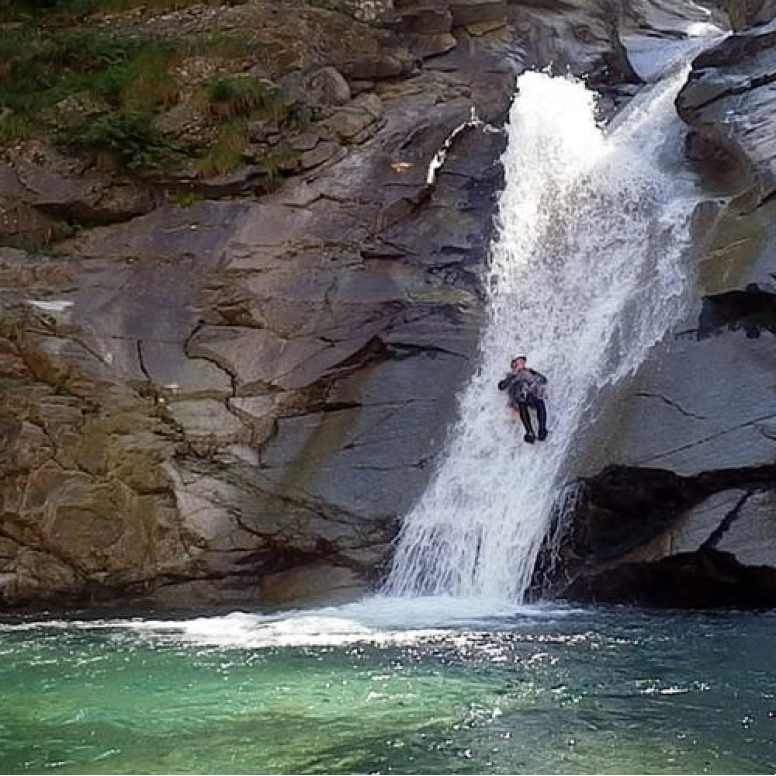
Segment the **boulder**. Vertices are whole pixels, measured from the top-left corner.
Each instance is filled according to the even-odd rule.
[[[307,97],[314,105],[342,105],[347,103],[351,98],[350,88],[341,74],[334,67],[326,67],[310,73],[303,83]]]
[[[776,100],[776,24],[775,18],[770,23],[744,30],[728,37],[716,46],[702,53],[695,59],[690,77],[677,98],[677,107],[681,116],[700,134],[736,157],[750,174],[750,210],[769,197],[776,187],[776,141],[769,127]]]
[[[450,0],[450,9],[452,16],[452,24],[456,27],[488,22],[506,22],[507,14],[507,5],[506,0]]]
[[[27,141],[6,153],[6,163],[0,163],[0,197],[9,197],[16,201],[20,201],[49,217],[86,226],[127,220],[152,210],[156,203],[155,195],[131,180],[122,180],[88,167],[81,161],[68,158],[39,141]]]

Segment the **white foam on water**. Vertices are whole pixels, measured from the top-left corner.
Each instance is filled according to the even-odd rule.
[[[691,59],[707,47],[709,38],[721,39],[726,33],[711,22],[688,22],[681,31],[687,37],[657,39],[645,32],[638,32],[622,35],[621,39],[626,49],[629,62],[638,76],[647,82],[654,82],[662,78],[666,73]]]
[[[571,607],[542,605],[522,606],[506,600],[467,599],[444,597],[394,598],[376,596],[354,603],[340,606],[286,611],[270,614],[235,612],[226,615],[180,619],[140,619],[54,620],[0,625],[0,631],[30,631],[42,629],[71,629],[91,631],[122,631],[172,642],[206,647],[255,649],[293,647],[336,647],[367,643],[382,646],[417,644],[430,641],[454,641],[485,631],[509,629],[526,622],[554,620],[579,612]]]

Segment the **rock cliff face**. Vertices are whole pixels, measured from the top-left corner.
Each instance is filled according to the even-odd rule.
[[[571,63],[576,72],[606,74],[614,99],[624,65],[611,7],[581,2],[528,5],[469,0],[405,2],[338,1],[316,3],[260,1],[216,7],[204,5],[153,15],[140,11],[96,17],[86,22],[139,37],[247,30],[260,37],[238,66],[281,86],[313,119],[283,134],[265,124],[252,129],[243,164],[228,173],[199,175],[189,169],[123,175],[34,139],[8,146],[0,164],[3,237],[0,261],[0,597],[3,607],[85,605],[199,606],[221,602],[294,603],[348,599],[367,588],[381,572],[400,516],[421,492],[454,410],[455,395],[472,367],[483,311],[481,272],[487,257],[503,134],[472,129],[461,133],[433,183],[426,182],[429,163],[448,135],[476,110],[481,119],[497,127],[505,120],[516,74],[528,64]],[[195,101],[182,101],[155,118],[154,131],[179,140],[211,131]],[[265,160],[279,141],[289,152],[279,169],[268,171]],[[179,65],[192,78],[213,64],[195,57]],[[50,247],[45,252],[31,244],[44,236]]]
[[[626,394],[605,459],[613,465],[580,481],[577,512],[561,521],[553,542],[547,542],[536,584],[573,600],[625,601],[668,606],[776,606],[776,295],[775,224],[776,155],[772,122],[776,109],[776,27],[766,3],[737,6],[732,19],[741,30],[699,56],[676,104],[680,114],[694,131],[687,146],[713,198],[699,208],[697,224],[698,295],[689,314],[645,366],[633,389]]]
[[[771,0],[722,0],[721,4],[728,15],[732,28],[738,30],[754,25],[763,24],[772,20],[776,14],[776,4]]]
[[[149,131],[169,151],[212,144],[220,153],[162,169],[135,170],[146,150],[134,137],[126,173],[42,135],[6,143],[0,161],[0,344],[0,598],[3,608],[100,605],[178,607],[241,603],[282,604],[345,600],[369,588],[382,572],[399,519],[422,491],[455,409],[455,396],[472,368],[483,317],[482,275],[491,234],[504,134],[471,127],[457,136],[445,163],[429,183],[428,165],[453,130],[476,114],[494,129],[503,125],[517,74],[527,67],[569,68],[601,91],[601,113],[609,113],[635,93],[643,75],[635,49],[674,41],[707,13],[654,0],[533,2],[494,0],[256,0],[215,5],[182,2],[163,13],[137,9],[85,17],[78,24],[137,41],[186,41],[175,94],[162,91]],[[776,34],[771,0],[724,0],[736,34],[698,57],[677,108],[693,129],[687,148],[710,194],[697,217],[698,295],[692,310],[619,398],[609,437],[594,458],[610,465],[579,480],[577,509],[559,522],[538,567],[535,589],[573,599],[691,606],[776,604],[776,348],[773,93]],[[86,116],[100,126],[106,106],[79,91],[56,104],[57,133]],[[264,115],[217,126],[249,99],[266,101]],[[220,50],[245,33],[249,42],[226,65]],[[215,77],[231,88],[231,103],[211,89]],[[15,114],[0,110],[0,136]],[[210,106],[200,99],[211,82]]]

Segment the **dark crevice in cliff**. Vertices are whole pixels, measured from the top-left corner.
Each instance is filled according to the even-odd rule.
[[[438,278],[447,286],[459,288],[474,294],[483,301],[487,298],[482,286],[479,274],[468,267],[466,259],[461,261],[449,261],[429,268],[429,274],[434,277]]]
[[[136,348],[138,364],[141,371],[150,385],[154,385],[154,382],[149,374],[144,360],[143,351],[143,342],[141,339],[137,339],[136,344]]]
[[[238,569],[236,563],[230,570],[221,572],[215,571],[204,572],[194,570],[189,574],[168,574],[154,578],[152,587],[145,581],[123,585],[113,592],[121,592],[123,597],[132,597],[142,599],[150,592],[156,592],[165,588],[183,585],[187,585],[204,582],[223,583],[229,580],[233,580],[243,586],[247,578],[258,578],[260,571],[252,569]]]
[[[531,593],[534,597],[540,594],[563,595],[579,578],[581,586],[590,575],[611,572],[621,558],[644,546],[671,528],[689,510],[716,493],[734,489],[748,491],[720,521],[707,543],[709,548],[718,541],[736,519],[751,493],[764,488],[773,488],[776,481],[776,464],[754,467],[715,470],[684,477],[669,470],[637,467],[611,466],[594,476],[580,479],[575,485],[576,498],[568,502],[568,509],[560,509],[554,517],[554,525],[541,549],[534,574]]]
[[[328,314],[333,316],[333,308],[331,296],[337,286],[338,280],[335,276],[324,291],[323,296],[323,302],[324,308],[328,313]]]
[[[326,402],[319,404],[312,404],[302,414],[326,413],[357,409],[363,406],[360,402],[352,401],[342,401],[338,402]]]
[[[319,201],[328,202],[339,205],[345,205],[349,204],[353,201],[346,197],[341,197],[332,192],[317,191],[311,199],[307,200],[303,203],[297,203],[292,200],[283,203],[288,207],[296,209],[306,209]],[[317,168],[316,173],[320,171],[321,168]]]
[[[46,203],[36,203],[35,199],[41,195],[37,192],[25,186],[28,196],[33,208],[41,213],[62,221],[67,224],[70,230],[127,224],[146,215],[159,206],[158,202],[134,210],[118,211],[100,207],[99,201],[92,204],[75,198],[71,201]],[[121,188],[123,182],[117,181],[115,186],[107,186],[104,192],[108,193],[115,188]],[[153,193],[152,189],[145,189],[150,197]],[[69,237],[64,237],[61,241],[66,241]]]
[[[201,359],[210,363],[226,374],[229,378],[231,383],[231,397],[237,396],[237,375],[232,371],[223,363],[215,359],[204,354],[192,354],[190,351],[192,341],[207,323],[201,319],[195,326],[184,342],[182,350],[185,356],[193,360]],[[235,415],[230,406],[227,398],[224,401],[228,411]]]
[[[739,499],[732,509],[726,513],[718,525],[701,546],[701,549],[708,549],[716,546],[722,537],[727,531],[735,520],[739,517],[742,509],[751,496],[751,492],[745,492]]]
[[[420,345],[413,343],[404,343],[392,341],[389,346],[392,352],[392,356],[399,360],[415,357],[424,354],[442,354],[451,356],[456,358],[467,359],[466,355],[440,346],[424,345]]]
[[[768,428],[767,426],[758,428],[759,433],[767,439],[771,440],[776,441],[776,427]]]
[[[408,398],[406,399],[400,399],[381,401],[375,401],[359,402],[356,406],[363,408],[382,408],[397,409],[406,408],[412,404],[417,404],[430,403],[436,401],[435,399]]]
[[[164,585],[175,585],[201,581],[217,581],[223,584],[232,580],[240,586],[245,585],[246,580],[253,580],[258,587],[273,575],[323,563],[327,565],[351,569],[357,572],[364,572],[363,566],[341,552],[332,542],[319,538],[314,549],[302,549],[287,545],[280,541],[268,539],[266,546],[238,552],[239,557],[234,560],[232,568],[227,571],[189,577],[171,577],[165,581]]]
[[[460,178],[467,181],[479,182],[480,178],[478,175],[471,173],[452,170],[445,170],[444,168],[440,168],[439,177],[446,176],[456,178]]]
[[[361,254],[364,259],[393,259],[401,257],[406,257],[417,256],[418,252],[408,245],[401,244],[382,235],[378,235],[373,238],[374,242],[370,245],[365,246],[361,250]]]
[[[314,552],[304,551],[277,544],[270,544],[270,546],[257,549],[241,558],[238,566],[243,567],[226,573],[224,577],[239,576],[262,576],[282,572],[301,565],[305,565],[321,559],[320,555]]]
[[[698,323],[697,338],[702,339],[719,334],[725,330],[732,331],[743,330],[748,338],[758,338],[763,331],[776,335],[776,293],[761,289],[757,284],[751,283],[743,290],[734,290],[703,298],[703,304]]]
[[[414,468],[420,469],[424,469],[433,456],[427,456],[415,462],[405,462],[397,464],[393,466],[361,465],[357,464],[352,467],[353,470],[383,472]]]
[[[776,189],[774,189],[761,198],[755,209],[759,209],[764,207],[776,200]]]
[[[5,529],[0,524],[0,537],[17,545],[23,547],[29,547],[32,546],[28,543],[26,543],[18,537],[12,533]]]
[[[127,342],[134,343],[138,342],[138,336],[131,334],[123,335],[111,334],[100,332],[100,339],[121,342]],[[143,337],[142,342],[148,343],[171,344],[180,344],[180,338],[147,337]]]
[[[699,473],[686,479],[694,484],[707,495],[718,490],[742,487],[770,486],[776,483],[776,464],[759,466],[716,470]]]
[[[678,402],[660,394],[645,392],[637,392],[633,395],[641,397],[658,399],[687,417],[698,420],[706,420],[705,416],[699,415],[691,412],[683,408]]]
[[[763,566],[745,566],[738,562],[732,554],[709,548],[704,548],[696,552],[678,554],[650,563],[628,563],[603,573],[578,577],[563,593],[567,600],[595,603],[618,603],[669,608],[695,608],[699,609],[724,607],[769,608],[776,606],[776,569]]]

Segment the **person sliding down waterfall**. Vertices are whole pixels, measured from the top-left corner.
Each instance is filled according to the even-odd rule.
[[[498,384],[499,390],[508,390],[509,400],[508,405],[518,413],[526,432],[523,440],[528,443],[534,443],[537,437],[534,433],[529,408],[532,407],[536,410],[538,423],[538,439],[543,440],[547,438],[545,401],[547,379],[544,375],[526,366],[526,356],[518,356],[510,362],[511,371]]]

